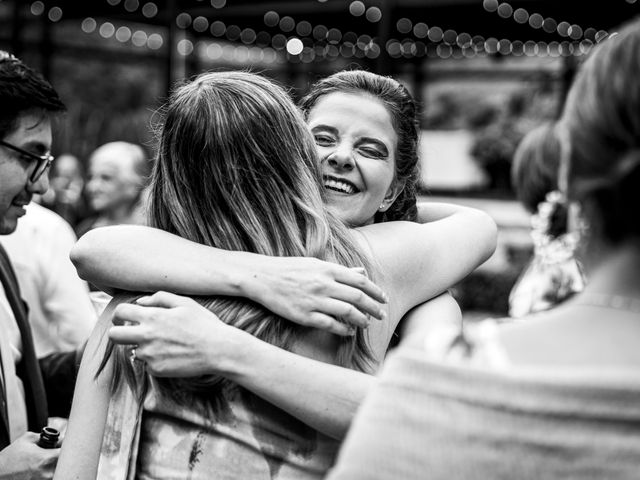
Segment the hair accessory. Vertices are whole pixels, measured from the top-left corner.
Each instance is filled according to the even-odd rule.
[[[565,261],[573,256],[580,239],[580,232],[576,231],[570,231],[555,238],[550,235],[550,230],[554,213],[560,208],[567,208],[567,201],[565,195],[558,190],[554,190],[546,194],[545,201],[539,204],[537,213],[532,216],[531,220],[532,230],[531,234],[536,255],[546,264],[553,264]]]
[[[534,246],[534,257],[530,264],[522,273],[512,290],[509,299],[509,315],[513,318],[517,318],[548,309],[564,301],[584,288],[584,278],[581,267],[574,256],[580,237],[579,232],[571,231],[554,237],[550,231],[554,215],[559,208],[566,208],[566,197],[558,191],[548,192],[544,202],[539,203],[537,213],[531,218],[532,228],[531,234]]]

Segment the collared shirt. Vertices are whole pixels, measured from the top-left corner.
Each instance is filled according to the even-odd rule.
[[[9,255],[17,277],[22,297],[29,306],[29,322],[32,330],[36,353],[39,358],[55,352],[63,352],[78,348],[88,337],[96,321],[96,314],[91,302],[87,285],[78,276],[74,267],[69,258],[69,253],[76,241],[73,230],[60,216],[32,202],[26,209],[27,214],[19,220],[17,229],[14,233],[0,237],[0,241]]]
[[[15,317],[9,304],[2,283],[0,283],[0,354],[2,366],[0,374],[6,397],[7,410],[9,421],[11,442],[27,432],[27,417],[24,387],[22,381],[16,374],[15,366],[22,358],[22,343],[19,329]]]

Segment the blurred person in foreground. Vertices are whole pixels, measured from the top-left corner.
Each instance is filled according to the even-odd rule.
[[[560,190],[575,207],[570,224],[583,223],[584,263],[589,281],[584,290],[556,308],[501,327],[488,323],[469,336],[471,352],[460,352],[443,345],[447,360],[431,360],[422,347],[425,339],[418,323],[412,324],[405,342],[388,358],[377,386],[366,399],[351,428],[329,480],[388,479],[567,479],[637,479],[640,466],[640,222],[636,209],[640,201],[640,42],[640,20],[636,19],[596,46],[594,52],[581,69],[571,90],[559,125],[562,150],[559,179]],[[433,315],[456,315],[452,306],[434,303]]]
[[[581,267],[575,256],[577,233],[567,231],[567,206],[563,196],[558,190],[558,173],[561,150],[554,123],[548,122],[529,132],[523,139],[516,150],[512,167],[512,181],[519,200],[531,215],[533,250],[533,257],[518,279],[509,296],[509,314],[511,318],[519,318],[529,314],[546,310],[563,302],[584,288],[584,279]]]
[[[77,228],[78,238],[93,228],[111,225],[128,224],[141,225],[145,223],[143,208],[143,192],[150,170],[150,163],[144,150],[141,146],[126,142],[117,141],[105,144],[95,150],[89,158],[89,172],[86,190],[89,206],[94,211],[95,215],[81,222]]]
[[[19,286],[10,261],[4,249],[0,247],[0,478],[52,479],[60,448],[46,449],[37,446],[38,432],[46,425],[48,416],[68,416],[77,358],[75,352],[48,355],[38,361],[27,316],[27,306],[22,300]],[[37,73],[10,54],[0,50],[0,158],[0,235],[8,235],[16,229],[19,218],[25,214],[25,208],[34,194],[43,194],[48,188],[48,168],[54,159],[50,154],[52,139],[52,118],[66,109],[52,86]]]

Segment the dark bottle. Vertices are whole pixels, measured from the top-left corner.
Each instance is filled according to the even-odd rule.
[[[42,448],[49,449],[56,448],[60,434],[58,430],[54,428],[50,427],[44,427],[41,431],[39,439],[37,445]]]

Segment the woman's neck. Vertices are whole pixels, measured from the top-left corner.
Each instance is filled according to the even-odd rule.
[[[602,256],[600,260],[590,273],[585,291],[587,293],[615,295],[640,299],[640,245],[636,242],[630,242],[618,246],[608,248],[602,252]]]
[[[580,366],[625,368],[629,366],[636,368],[640,366],[640,351],[637,347],[637,339],[640,334],[640,323],[631,300],[640,298],[640,245],[627,244],[600,250],[601,254],[594,263],[585,290],[563,304],[520,323],[508,325],[501,331],[501,339],[510,360],[514,365]]]

